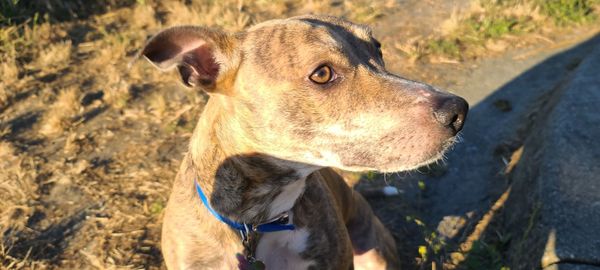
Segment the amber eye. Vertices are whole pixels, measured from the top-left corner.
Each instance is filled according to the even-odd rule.
[[[329,82],[333,79],[333,75],[334,75],[333,71],[330,66],[324,65],[316,69],[309,77],[312,82],[319,84],[324,84]]]

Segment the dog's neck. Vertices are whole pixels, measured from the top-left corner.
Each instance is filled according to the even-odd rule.
[[[211,205],[217,212],[239,222],[256,224],[265,222],[290,209],[304,189],[305,180],[307,175],[305,170],[298,170],[304,165],[293,162],[281,160],[267,155],[250,151],[247,146],[240,145],[240,133],[230,129],[231,114],[220,104],[215,104],[211,97],[196,127],[190,147],[191,159],[198,182],[209,199]]]

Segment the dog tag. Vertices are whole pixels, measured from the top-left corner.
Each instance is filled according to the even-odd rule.
[[[237,255],[236,253],[236,257],[238,261],[238,266],[239,270],[265,270],[266,268],[265,264],[262,261],[254,259],[249,259],[247,258],[243,255],[238,253]]]

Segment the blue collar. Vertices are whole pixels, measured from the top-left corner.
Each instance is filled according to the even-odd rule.
[[[210,205],[207,198],[203,192],[200,186],[196,180],[194,180],[197,193],[200,198],[202,202],[209,212],[219,220],[234,229],[240,231],[243,237],[251,231],[259,232],[261,233],[272,232],[288,230],[294,230],[295,226],[292,224],[282,224],[285,219],[286,219],[287,215],[282,216],[275,218],[275,220],[265,223],[256,225],[254,224],[238,223],[231,220],[221,215],[214,210]]]

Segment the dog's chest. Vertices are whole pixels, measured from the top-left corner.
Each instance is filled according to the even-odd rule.
[[[306,269],[314,263],[313,261],[303,259],[300,254],[306,249],[309,236],[309,231],[305,228],[297,228],[296,230],[290,231],[282,231],[263,234],[260,239],[256,248],[256,258],[264,262],[268,270],[269,269]]]
[[[297,200],[304,191],[306,183],[306,179],[299,179],[287,185],[283,188],[281,192],[273,201],[269,206],[269,219],[275,218],[276,216],[289,210],[293,207]]]

